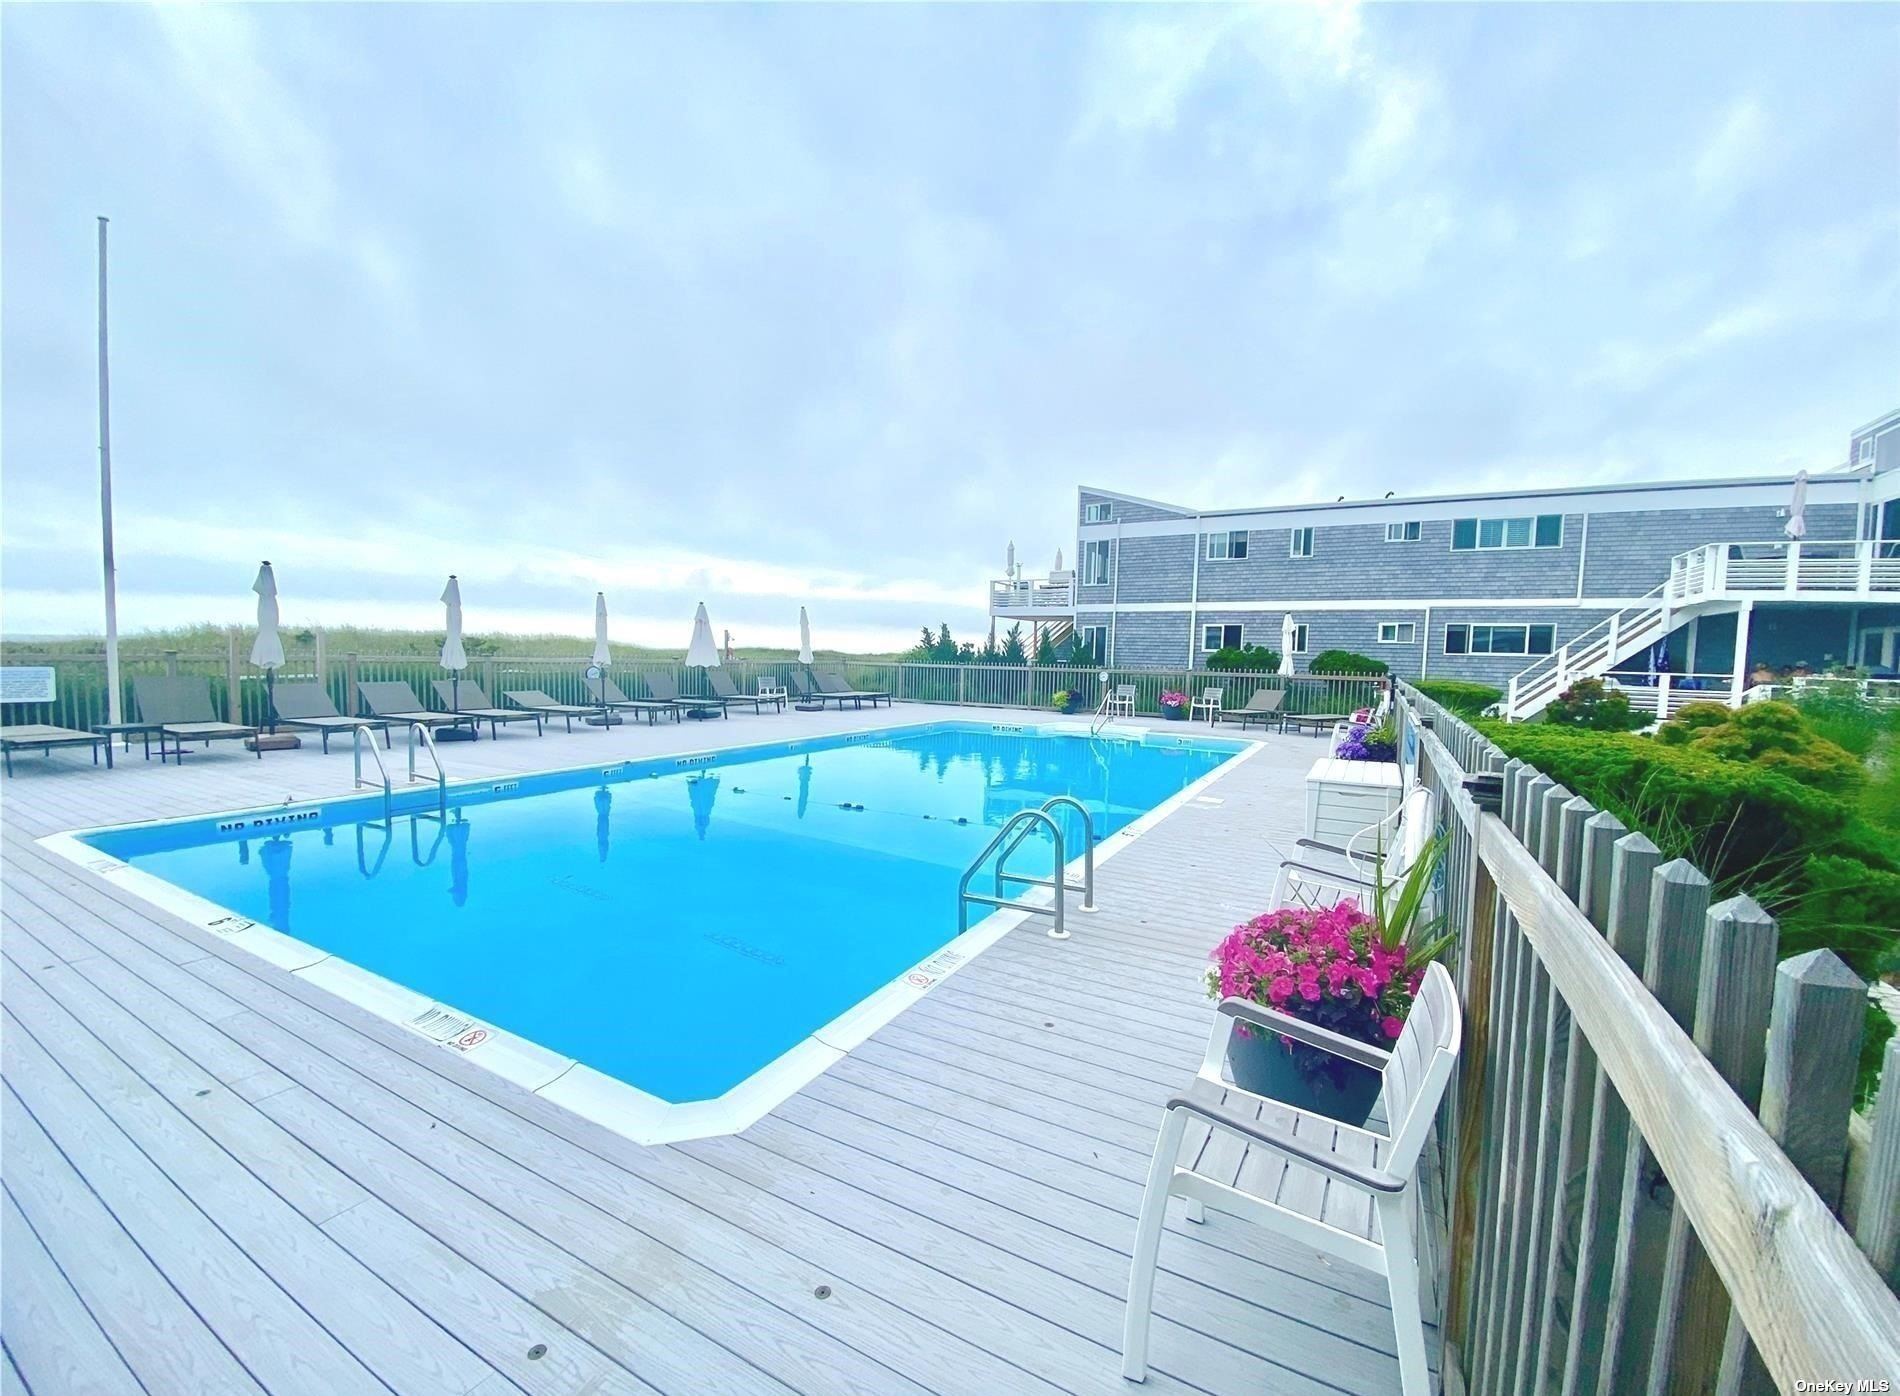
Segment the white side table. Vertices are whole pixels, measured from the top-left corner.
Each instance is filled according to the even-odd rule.
[[[1367,827],[1391,815],[1399,806],[1402,796],[1400,768],[1397,762],[1348,761],[1329,756],[1315,760],[1306,778],[1307,794],[1306,838],[1340,847]]]

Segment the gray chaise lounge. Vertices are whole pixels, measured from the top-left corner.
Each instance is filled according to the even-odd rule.
[[[479,684],[463,678],[459,682],[448,680],[434,680],[433,687],[445,711],[462,714],[489,723],[492,739],[498,736],[498,726],[526,721],[533,721],[538,735],[544,735],[543,714],[512,708],[500,708],[493,705]]]
[[[386,748],[390,746],[389,721],[376,717],[349,717],[341,714],[323,686],[314,682],[277,684],[275,691],[274,705],[278,727],[321,733],[322,750],[327,754],[328,737],[333,733],[352,732],[359,727],[382,732]]]
[[[812,670],[813,681],[820,691],[831,695],[843,697],[848,696],[870,701],[874,707],[880,699],[888,707],[892,702],[892,693],[882,690],[856,689],[847,683],[842,676],[834,672]]]
[[[657,699],[637,699],[628,697],[609,676],[599,680],[584,679],[584,688],[598,703],[611,711],[645,715],[650,726],[656,725],[658,716],[663,713],[670,714],[678,722],[681,716],[679,704]]]
[[[0,754],[4,759],[4,768],[7,775],[12,775],[11,755],[14,751],[40,749],[46,756],[56,747],[87,745],[92,747],[93,765],[97,766],[101,747],[105,750],[107,768],[112,769],[111,736],[45,724],[17,724],[0,727]]]
[[[256,736],[258,728],[219,720],[211,700],[209,679],[176,676],[144,676],[133,679],[134,698],[141,720],[159,725],[161,765],[169,753],[181,765],[187,741],[243,740]],[[253,749],[260,760],[263,752]],[[172,744],[168,754],[167,737]]]
[[[545,718],[560,717],[565,719],[567,731],[571,732],[573,721],[576,717],[584,719],[600,717],[599,705],[579,705],[560,703],[542,690],[504,690],[504,697],[518,708]]]
[[[473,716],[436,711],[425,708],[407,683],[400,681],[358,682],[357,688],[361,705],[372,715],[400,724],[419,724],[432,729],[446,727],[466,727],[474,737],[479,735],[479,724]]]

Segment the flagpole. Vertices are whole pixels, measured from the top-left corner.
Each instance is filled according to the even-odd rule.
[[[100,485],[105,616],[105,650],[108,723],[115,724],[122,722],[122,711],[116,607],[116,570],[113,534],[109,406],[109,380],[107,314],[107,217],[98,215],[98,384]]]

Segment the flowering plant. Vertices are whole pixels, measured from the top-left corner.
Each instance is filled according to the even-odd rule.
[[[1425,846],[1395,894],[1375,879],[1370,914],[1351,898],[1328,906],[1288,906],[1262,914],[1238,926],[1214,949],[1207,981],[1210,998],[1241,997],[1353,1038],[1384,1046],[1399,1036],[1428,963],[1450,943],[1441,914],[1427,912],[1428,894],[1445,846],[1441,835]],[[1347,1064],[1322,1050],[1281,1037],[1305,1077],[1329,1076],[1335,1085],[1343,1085]],[[1236,1030],[1251,1036],[1254,1030],[1241,1023]]]
[[[1338,745],[1335,754],[1340,759],[1348,760],[1389,762],[1397,759],[1397,735],[1390,721],[1374,725],[1356,723],[1349,728],[1345,737]]]
[[[1159,697],[1159,703],[1164,708],[1178,709],[1188,704],[1188,697],[1186,693],[1177,691],[1163,691]]]

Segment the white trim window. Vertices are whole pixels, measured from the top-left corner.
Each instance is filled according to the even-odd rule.
[[[1243,643],[1243,626],[1239,624],[1203,624],[1202,647],[1203,651],[1210,653],[1229,647],[1239,648]]]
[[[1542,655],[1554,652],[1554,626],[1549,624],[1458,624],[1446,625],[1443,652],[1447,655]]]
[[[1108,501],[1088,501],[1083,506],[1083,523],[1088,524],[1097,524],[1112,522],[1112,503]]]
[[[1453,523],[1451,551],[1561,548],[1563,541],[1563,514],[1542,514],[1531,516],[1456,519]]]
[[[1385,526],[1385,539],[1386,543],[1420,541],[1422,529],[1420,521],[1413,520],[1401,522],[1388,522]]]
[[[1082,568],[1081,583],[1086,586],[1111,585],[1113,578],[1112,539],[1084,540],[1082,547]]]
[[[1076,632],[1082,644],[1091,656],[1091,663],[1102,664],[1106,662],[1108,626],[1100,624],[1078,626]]]
[[[1290,535],[1289,556],[1293,558],[1311,558],[1314,554],[1314,531],[1312,527],[1292,528]]]
[[[1293,637],[1292,654],[1301,655],[1308,653],[1308,625],[1304,623],[1296,623],[1293,628]]]
[[[1378,628],[1378,643],[1410,645],[1416,643],[1416,623],[1411,621],[1403,622],[1380,622]]]
[[[1206,535],[1205,558],[1211,561],[1243,559],[1247,557],[1249,535],[1247,531],[1235,531],[1210,533]]]

